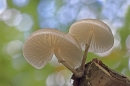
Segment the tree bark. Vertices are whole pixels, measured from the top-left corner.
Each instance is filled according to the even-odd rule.
[[[104,64],[103,65],[102,61],[95,59],[91,60],[93,61],[87,63],[85,66],[85,68],[84,75],[80,78],[75,77],[75,75],[72,75],[72,76],[71,80],[72,79],[74,80],[73,85],[74,86],[130,86],[130,80],[126,77],[116,72],[109,68]]]

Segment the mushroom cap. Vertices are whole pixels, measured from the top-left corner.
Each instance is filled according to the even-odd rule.
[[[54,53],[54,50],[55,48],[58,49],[57,52],[62,59],[70,66],[74,68],[78,68],[76,67],[80,66],[82,59],[82,50],[80,46],[76,40],[71,36],[70,35],[66,35],[66,34],[58,30],[49,28],[44,29],[38,30],[31,34],[30,38],[29,36],[25,43],[23,49],[23,54],[27,62],[28,62],[33,66],[38,69],[41,69],[42,68],[51,60]],[[58,56],[57,58],[59,58]]]
[[[91,52],[94,52],[99,53],[104,52],[110,49],[110,47],[111,49],[114,43],[114,38],[112,33],[110,29],[106,24],[101,21],[94,19],[84,19],[79,21],[78,21],[71,25],[69,30],[69,34],[73,36],[79,43],[83,50],[85,49],[85,44],[88,44],[89,46],[89,50],[87,51]]]

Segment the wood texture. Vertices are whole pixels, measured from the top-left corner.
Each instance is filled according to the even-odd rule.
[[[78,78],[73,75],[72,76],[73,81],[74,79],[73,86],[130,86],[130,80],[126,77],[116,72],[109,68],[104,64],[103,65],[102,61],[95,59],[93,59],[93,60],[85,65],[85,69],[83,77],[79,78]]]

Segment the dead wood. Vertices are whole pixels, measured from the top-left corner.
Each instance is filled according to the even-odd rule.
[[[104,64],[103,65],[102,61],[95,59],[91,60],[93,61],[87,63],[85,66],[85,68],[84,75],[80,78],[75,77],[75,75],[72,75],[72,78],[70,78],[74,80],[73,85],[74,86],[130,86],[130,80],[126,77],[121,74],[118,73],[109,68]]]

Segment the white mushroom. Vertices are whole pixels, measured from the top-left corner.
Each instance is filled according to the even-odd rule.
[[[78,43],[77,43],[73,37],[62,32],[58,30],[54,29],[46,28],[47,29],[43,29],[36,31],[33,33],[31,35],[26,41],[23,48],[23,54],[26,60],[33,66],[38,69],[40,69],[44,67],[52,58],[52,57],[54,53],[58,60],[58,61],[62,63],[64,65],[75,74],[78,73],[74,70],[81,65],[82,59],[82,50]]]
[[[85,63],[88,50],[90,52],[94,52],[98,53],[107,51],[107,50],[111,49],[112,45],[113,47],[114,42],[114,38],[112,33],[110,29],[106,24],[101,21],[94,19],[85,19],[78,21],[71,25],[70,29],[69,30],[69,34],[73,36],[79,43],[83,50],[85,50],[84,57],[83,56],[82,66],[81,64],[82,68]]]

